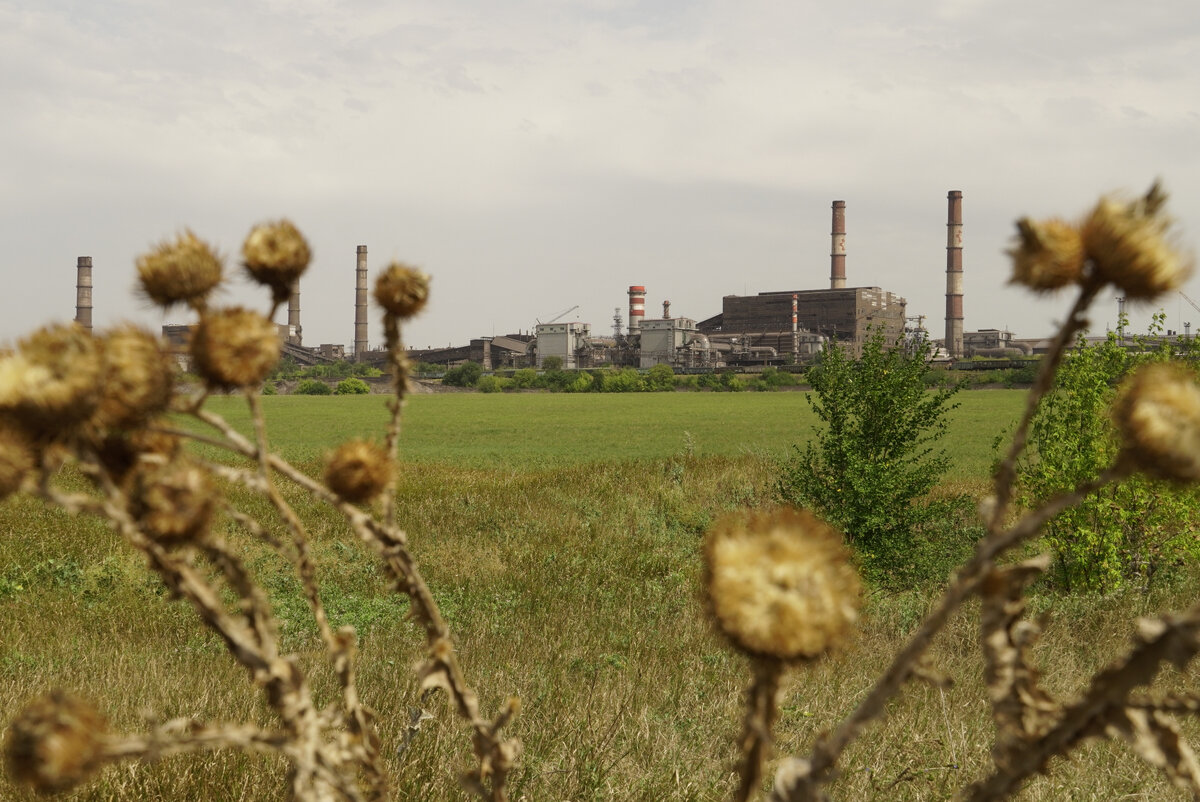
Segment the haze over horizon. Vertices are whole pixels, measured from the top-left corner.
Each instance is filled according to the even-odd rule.
[[[828,287],[831,201],[847,201],[847,286],[878,286],[907,298],[909,315],[924,314],[934,338],[944,331],[946,191],[964,191],[964,329],[1007,328],[1020,337],[1045,337],[1067,308],[1068,297],[1035,298],[1006,284],[1013,221],[1022,215],[1078,217],[1106,192],[1140,193],[1161,176],[1186,249],[1200,242],[1200,6],[1176,0],[1152,3],[949,0],[918,6],[861,0],[840,4],[659,0],[385,2],[381,0],[213,0],[202,5],[159,4],[140,0],[0,0],[0,87],[7,113],[0,135],[0,241],[6,290],[0,294],[0,345],[37,326],[74,317],[76,256],[93,257],[95,327],[132,319],[153,327],[188,317],[160,315],[133,293],[135,257],[186,227],[221,248],[233,280],[220,301],[266,308],[266,294],[244,282],[236,263],[242,240],[254,223],[287,216],[307,235],[316,257],[300,288],[305,345],[353,342],[355,248],[367,244],[372,274],[397,257],[433,274],[431,306],[405,330],[412,347],[463,344],[473,337],[527,330],[569,308],[599,336],[610,332],[615,307],[625,316],[628,285],[646,285],[648,318],[669,298],[672,315],[702,320],[720,311],[722,295]],[[1136,332],[1162,307],[1171,330],[1200,324],[1200,311],[1175,295],[1154,306],[1128,308]],[[1104,298],[1092,314],[1094,333],[1116,324],[1117,302]],[[1200,303],[1200,276],[1184,288]],[[383,339],[373,313],[371,345]]]

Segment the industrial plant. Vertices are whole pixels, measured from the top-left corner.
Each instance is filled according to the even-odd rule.
[[[722,297],[718,314],[702,319],[671,315],[670,301],[663,301],[661,318],[646,317],[647,287],[636,283],[627,289],[627,323],[622,326],[621,307],[614,308],[611,333],[599,334],[586,322],[559,322],[575,306],[545,323],[537,321],[530,331],[471,339],[463,346],[408,351],[409,360],[447,367],[473,360],[488,370],[544,366],[549,358],[569,369],[612,366],[646,368],[664,364],[681,371],[769,365],[801,365],[812,361],[826,343],[835,341],[857,354],[869,332],[882,332],[886,344],[893,347],[907,339],[931,340],[945,358],[1028,355],[1033,349],[1029,342],[1015,340],[1010,332],[991,329],[964,333],[963,284],[962,191],[948,192],[945,331],[942,339],[932,339],[924,326],[925,316],[908,316],[905,298],[877,286],[847,286],[846,202],[839,199],[832,202],[829,286],[825,288],[798,287]],[[383,362],[384,351],[370,348],[368,337],[368,248],[360,244],[356,249],[354,331],[351,351],[341,344],[304,345],[298,281],[288,304],[288,322],[279,327],[284,354],[303,366],[348,359],[364,362]],[[92,258],[77,258],[76,322],[90,330],[92,317]],[[189,324],[163,325],[163,334],[186,367]]]

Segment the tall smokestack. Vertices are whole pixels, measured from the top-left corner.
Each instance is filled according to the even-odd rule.
[[[357,249],[355,321],[354,346],[355,361],[364,360],[368,347],[367,284],[367,246],[360,244]]]
[[[831,263],[830,289],[840,289],[845,287],[846,234],[845,223],[845,201],[835,200],[832,205]]]
[[[957,190],[948,192],[947,255],[946,323],[945,346],[950,358],[961,358],[963,354],[963,311],[962,298],[963,294],[962,259],[963,238],[962,227],[962,192]]]
[[[92,299],[93,291],[92,268],[92,258],[88,256],[79,256],[77,260],[77,293],[75,322],[88,331],[92,331]]]
[[[663,319],[666,320],[672,319],[670,317],[670,308],[671,302],[668,300],[663,300]]]
[[[297,345],[302,345],[302,329],[300,321],[300,299],[299,276],[293,281],[292,290],[289,301],[288,314],[289,335],[292,342]]]
[[[645,309],[644,311],[646,291],[644,286],[634,285],[628,288],[629,302],[628,329],[630,336],[640,333],[640,326],[645,314]]]

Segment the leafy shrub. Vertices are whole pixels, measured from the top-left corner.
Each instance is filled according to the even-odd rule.
[[[523,368],[515,371],[512,377],[513,386],[520,389],[527,389],[536,386],[538,377],[536,370],[529,368]]]
[[[927,392],[923,381],[929,353],[928,343],[911,353],[898,348],[887,351],[881,331],[866,338],[860,359],[856,361],[836,341],[825,348],[818,363],[807,375],[814,391],[805,395],[820,421],[814,440],[804,448],[794,447],[795,455],[782,468],[778,488],[783,500],[813,508],[844,531],[868,573],[881,581],[910,572],[913,538],[917,528],[938,514],[938,510],[922,500],[949,465],[944,451],[934,451],[934,444],[944,432],[955,388]]]
[[[659,364],[653,366],[646,372],[644,382],[647,390],[655,392],[660,392],[673,391],[675,388],[675,373],[669,364]]]
[[[1193,534],[1200,494],[1193,488],[1180,488],[1138,475],[1084,501],[1047,522],[1044,535],[1054,554],[1051,576],[1065,590],[1110,591],[1132,581],[1144,587],[1163,570],[1197,551]],[[1020,499],[1027,504],[1042,503],[1055,494],[1067,491],[1111,464],[1120,446],[1109,412],[1120,381],[1138,365],[1171,360],[1173,351],[1166,342],[1154,347],[1139,338],[1132,349],[1121,346],[1114,332],[1103,343],[1091,345],[1081,336],[1057,373],[1053,388],[1044,401],[1030,429],[1030,451],[1023,464]]]
[[[267,381],[264,385],[261,393],[265,396],[277,395],[278,391],[276,385],[272,382]]]
[[[480,364],[468,361],[447,371],[443,377],[442,383],[449,386],[468,387],[474,387],[482,374],[482,368]]]
[[[367,383],[356,377],[350,377],[339,382],[336,388],[336,394],[342,395],[359,394],[368,394],[370,391],[370,387]]]
[[[511,384],[511,380],[501,378],[494,375],[484,375],[478,379],[475,386],[480,392],[487,393],[493,393],[502,391]]]
[[[326,382],[315,379],[306,379],[299,382],[294,391],[295,394],[306,395],[328,395],[333,393],[333,391]]]

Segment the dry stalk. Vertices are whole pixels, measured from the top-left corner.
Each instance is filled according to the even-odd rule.
[[[854,711],[829,733],[819,737],[807,757],[784,760],[776,775],[772,801],[793,802],[827,799],[824,787],[833,777],[837,760],[868,723],[885,713],[885,705],[909,679],[920,675],[921,660],[930,643],[964,601],[978,593],[983,599],[981,643],[997,735],[994,749],[995,773],[963,791],[970,800],[1005,799],[1033,773],[1043,770],[1051,756],[1066,754],[1085,737],[1124,737],[1140,757],[1164,771],[1173,784],[1200,797],[1200,767],[1168,713],[1195,711],[1193,698],[1171,698],[1160,704],[1129,697],[1135,687],[1151,684],[1163,661],[1183,667],[1200,648],[1200,606],[1183,616],[1144,622],[1131,653],[1094,677],[1082,699],[1064,708],[1040,689],[1027,649],[1040,630],[1022,619],[1027,584],[1046,567],[1044,559],[999,569],[995,559],[1035,535],[1048,520],[1101,488],[1141,470],[1179,481],[1193,481],[1200,473],[1200,454],[1186,453],[1200,430],[1200,399],[1195,389],[1172,389],[1175,395],[1144,412],[1130,413],[1137,396],[1127,400],[1123,423],[1144,428],[1125,435],[1126,446],[1113,465],[1093,480],[1025,512],[1009,525],[1019,460],[1026,448],[1030,427],[1073,338],[1087,326],[1086,312],[1102,288],[1111,283],[1131,297],[1151,297],[1178,287],[1187,271],[1183,262],[1161,238],[1168,224],[1158,215],[1165,197],[1155,184],[1145,198],[1127,206],[1105,199],[1079,230],[1058,221],[1042,224],[1020,221],[1021,243],[1014,252],[1015,280],[1039,291],[1075,284],[1080,290],[1043,361],[1010,445],[994,476],[993,495],[980,507],[987,534],[936,605]],[[1154,415],[1171,415],[1170,424],[1154,424]]]
[[[3,447],[36,448],[36,460],[17,452],[8,460],[35,468],[19,478],[18,487],[70,512],[106,518],[132,548],[140,551],[173,597],[185,599],[260,689],[279,722],[277,729],[177,719],[130,736],[104,733],[102,719],[84,703],[61,693],[33,703],[14,723],[8,754],[15,773],[41,791],[72,788],[105,762],[226,749],[273,752],[288,760],[289,797],[300,802],[380,802],[391,795],[373,712],[360,699],[356,676],[357,636],[352,626],[333,630],[325,610],[307,528],[278,486],[280,480],[293,483],[342,514],[354,535],[380,559],[396,591],[409,596],[411,615],[425,633],[427,656],[418,668],[424,706],[433,687],[446,690],[457,713],[469,723],[477,764],[462,780],[467,789],[484,799],[502,802],[518,745],[500,736],[520,707],[513,698],[490,721],[481,714],[476,695],[464,679],[447,626],[395,520],[395,464],[407,378],[399,323],[423,305],[428,281],[421,273],[393,264],[380,279],[375,294],[382,306],[395,391],[387,431],[387,463],[364,473],[367,485],[341,482],[341,474],[326,472],[327,484],[311,478],[270,451],[258,387],[280,355],[274,325],[248,309],[214,309],[205,298],[220,279],[221,265],[213,250],[189,233],[138,261],[147,295],[165,307],[184,302],[201,315],[190,350],[206,384],[190,398],[170,398],[175,377],[153,336],[133,330],[107,352],[112,389],[89,362],[102,348],[81,331],[65,327],[45,329],[20,359],[66,359],[58,354],[79,355],[75,364],[32,364],[27,396],[0,403],[0,425],[15,427]],[[223,515],[292,563],[341,692],[339,702],[319,710],[296,656],[281,651],[276,620],[266,596],[229,542],[216,531],[213,518]],[[308,246],[290,222],[256,227],[243,250],[250,275],[272,289],[272,312],[278,308],[309,260]],[[240,509],[216,489],[218,476],[266,499],[289,535],[276,538],[267,523]],[[211,391],[237,388],[251,411],[252,439],[203,407]],[[206,444],[248,461],[252,468],[187,457],[177,444],[184,439]],[[67,493],[54,482],[61,467],[71,461],[94,482],[96,493]],[[159,416],[169,409],[209,427],[203,434],[163,424]],[[383,516],[377,517],[358,505],[360,490],[381,500]],[[419,710],[398,751],[405,749],[429,713]],[[373,459],[371,449],[358,449],[358,458]],[[230,607],[221,600],[225,592],[236,599]],[[384,473],[379,487],[369,483]]]

